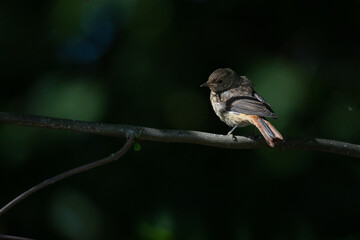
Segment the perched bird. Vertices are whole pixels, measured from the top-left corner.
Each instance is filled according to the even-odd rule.
[[[266,120],[266,117],[273,118],[277,118],[277,115],[273,111],[268,103],[259,95],[254,90],[251,81],[244,76],[240,76],[231,69],[229,68],[221,68],[214,71],[209,77],[208,81],[201,85],[201,87],[209,87],[211,91],[210,96],[210,100],[213,108],[217,116],[224,122],[232,128],[227,135],[229,135],[234,131],[236,127],[243,127],[252,124],[256,126],[265,139],[269,146],[274,147],[276,142],[283,139],[282,135],[275,128],[270,122]]]

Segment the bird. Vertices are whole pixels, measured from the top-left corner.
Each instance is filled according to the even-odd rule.
[[[275,147],[275,145],[279,140],[283,140],[283,136],[281,134],[266,118],[272,118],[277,119],[277,116],[263,97],[260,96],[253,88],[251,81],[245,76],[240,76],[233,70],[229,68],[220,68],[212,72],[207,81],[199,86],[202,87],[208,87],[210,90],[210,99],[213,109],[218,117],[225,123],[232,128],[227,135],[230,136],[237,127],[244,127],[252,124],[257,127],[267,143],[271,147]]]

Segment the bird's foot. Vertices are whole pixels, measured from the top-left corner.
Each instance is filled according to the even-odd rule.
[[[231,133],[229,133],[226,135],[232,137],[232,140],[235,142],[237,142],[237,139],[235,135]]]

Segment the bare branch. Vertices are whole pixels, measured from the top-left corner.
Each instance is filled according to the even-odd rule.
[[[243,149],[264,148],[268,147],[263,139],[253,139],[241,136],[236,136],[236,142],[232,137],[210,133],[184,130],[165,130],[129,125],[120,125],[80,121],[40,116],[12,113],[0,112],[0,123],[13,124],[27,126],[65,130],[109,136],[118,137],[124,137],[129,133],[138,133],[141,129],[142,133],[139,139],[144,140],[161,142],[184,143],[196,144],[214,147],[237,149]],[[360,145],[332,140],[317,138],[286,138],[283,142],[277,144],[277,148],[286,149],[298,149],[325,152],[352,157],[360,158]]]
[[[129,149],[132,145],[136,136],[133,133],[127,140],[124,146],[118,151],[105,158],[99,160],[85,165],[80,166],[76,168],[69,170],[51,178],[46,180],[39,184],[29,189],[18,196],[7,204],[2,208],[0,210],[0,216],[18,203],[32,194],[47,186],[55,183],[63,179],[85,171],[101,166],[116,160],[123,156]]]
[[[5,240],[35,240],[33,239],[22,237],[16,236],[6,235],[0,234],[0,239]]]

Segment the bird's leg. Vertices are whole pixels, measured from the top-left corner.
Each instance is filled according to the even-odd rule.
[[[237,127],[238,126],[233,127],[227,134],[227,136],[230,136],[232,133]]]
[[[236,126],[232,128],[227,134],[227,136],[232,136],[234,142],[235,140],[237,143],[237,138],[231,133],[238,127]]]

